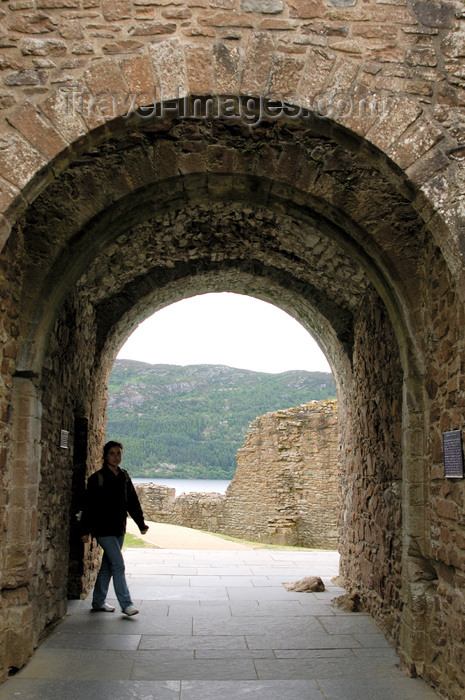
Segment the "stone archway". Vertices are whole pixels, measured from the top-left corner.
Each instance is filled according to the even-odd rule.
[[[87,444],[88,469],[98,462],[105,416],[105,385],[117,348],[141,318],[167,303],[202,291],[227,290],[252,294],[285,308],[317,335],[334,368],[340,392],[345,469],[343,481],[344,516],[342,541],[343,571],[348,587],[357,587],[394,642],[403,635],[402,649],[408,662],[421,663],[426,625],[413,614],[410,568],[412,553],[420,565],[429,559],[429,541],[424,527],[427,501],[409,502],[423,486],[423,474],[411,469],[425,456],[418,435],[423,426],[422,364],[417,327],[422,319],[418,305],[424,270],[426,228],[412,205],[412,190],[399,174],[385,175],[386,165],[373,150],[365,151],[330,124],[317,118],[310,129],[307,122],[266,122],[252,130],[236,122],[208,120],[167,120],[156,127],[134,132],[123,122],[108,140],[79,157],[38,196],[15,227],[7,247],[24,275],[17,278],[22,344],[16,367],[18,407],[15,426],[41,419],[40,453],[25,458],[40,474],[40,486],[23,494],[28,515],[23,531],[11,531],[10,552],[24,548],[26,529],[33,534],[24,561],[36,564],[37,570],[10,568],[17,590],[27,586],[30,596],[22,607],[25,616],[34,612],[34,643],[48,623],[62,614],[66,583],[68,529],[61,526],[69,517],[72,474],[71,455],[58,447],[56,437],[61,427],[69,431],[74,445],[77,424],[88,423],[88,435],[78,445]],[[13,453],[12,480],[17,480],[24,463],[19,440]],[[73,576],[84,586],[90,569],[81,570],[72,562]],[[425,582],[415,569],[415,586],[424,598]],[[74,457],[75,472],[83,478],[82,463]],[[39,435],[26,443],[39,445]],[[402,383],[404,387],[404,415],[402,419]],[[16,630],[26,652],[22,631]]]
[[[44,629],[63,613],[68,559],[68,525],[72,483],[83,479],[84,453],[92,469],[103,434],[107,366],[127,333],[150,311],[190,294],[221,289],[253,294],[286,308],[319,338],[335,371],[342,402],[346,472],[344,476],[343,571],[351,587],[359,584],[369,607],[400,646],[406,665],[442,688],[454,700],[465,686],[461,653],[465,612],[460,592],[464,576],[462,483],[443,480],[441,433],[463,423],[463,106],[462,90],[463,10],[461,2],[408,1],[403,5],[355,0],[250,2],[210,1],[209,6],[70,0],[63,4],[32,2],[30,11],[12,3],[1,17],[4,46],[0,167],[0,237],[7,242],[2,254],[2,392],[0,418],[5,435],[1,453],[0,513],[4,533],[0,548],[2,602],[0,668],[24,663]],[[266,119],[253,128],[227,119],[183,120],[177,106],[163,119],[118,118],[121,104],[112,99],[156,90],[167,100],[191,94],[273,97],[311,110],[298,118]],[[73,453],[60,450],[56,433],[69,428]],[[84,109],[68,109],[74,93],[83,94]],[[381,93],[381,108],[370,101]]]

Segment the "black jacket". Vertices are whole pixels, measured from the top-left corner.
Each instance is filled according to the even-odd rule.
[[[138,497],[128,473],[119,467],[116,476],[108,466],[104,465],[101,469],[90,476],[87,483],[86,496],[81,521],[81,534],[91,534],[95,537],[113,535],[118,537],[126,533],[126,522],[128,512],[141,530],[147,529]]]

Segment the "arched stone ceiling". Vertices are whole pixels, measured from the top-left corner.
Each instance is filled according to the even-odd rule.
[[[44,344],[63,301],[84,274],[100,313],[102,328],[101,346],[113,323],[159,285],[215,269],[225,272],[235,267],[245,275],[262,275],[306,299],[326,319],[343,345],[350,346],[352,312],[371,282],[390,306],[402,305],[407,315],[415,310],[425,231],[413,204],[415,192],[397,169],[391,167],[384,156],[347,131],[335,131],[329,121],[318,119],[314,125],[282,122],[263,123],[253,129],[235,121],[179,120],[160,122],[136,131],[130,123],[111,138],[80,155],[28,208],[17,229],[24,238],[23,336],[26,341],[20,369],[26,369],[44,350]]]
[[[209,290],[225,289],[256,295],[280,306],[300,317],[296,298],[306,301],[307,328],[309,308],[327,321],[349,353],[352,339],[352,314],[366,292],[369,282],[361,267],[347,256],[337,243],[325,237],[316,228],[265,208],[235,203],[204,203],[150,219],[121,235],[101,254],[96,258],[77,284],[78,291],[96,306],[99,331],[98,351],[103,346],[111,329],[127,314],[130,331],[140,319],[140,304],[145,310],[163,306],[164,288],[170,285],[172,294],[189,295]],[[310,329],[319,334],[324,333],[313,317]],[[184,292],[173,292],[173,285],[184,288]]]

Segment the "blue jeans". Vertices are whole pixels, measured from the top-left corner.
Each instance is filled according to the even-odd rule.
[[[111,536],[96,537],[97,541],[103,550],[103,556],[102,561],[93,592],[92,607],[98,608],[105,604],[110,581],[113,575],[113,583],[117,599],[123,612],[132,603],[126,581],[125,574],[125,565],[121,550],[124,542],[124,535],[119,537]]]

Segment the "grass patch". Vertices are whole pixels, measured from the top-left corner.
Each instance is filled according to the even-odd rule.
[[[251,548],[252,549],[281,550],[292,551],[296,550],[301,551],[328,551],[320,548],[310,547],[291,546],[283,545],[252,541],[247,540],[213,532],[205,531],[201,531],[225,540],[242,544]]]
[[[157,548],[156,545],[151,544],[132,534],[126,532],[124,543],[124,549],[129,548]]]

